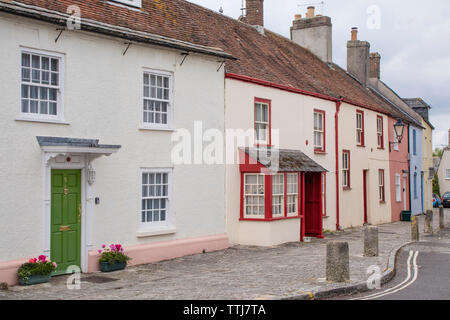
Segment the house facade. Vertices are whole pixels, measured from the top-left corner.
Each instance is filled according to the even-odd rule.
[[[448,146],[444,148],[444,151],[439,163],[438,174],[441,196],[447,192],[450,192],[450,129],[449,132],[449,137]]]
[[[0,248],[0,282],[16,283],[17,268],[31,257],[43,254],[59,264],[58,273],[63,273],[74,266],[87,273],[98,270],[98,250],[103,244],[122,243],[133,265],[226,248],[228,244],[225,227],[225,166],[220,164],[187,165],[174,162],[171,154],[176,142],[171,135],[183,129],[193,133],[194,121],[201,120],[204,127],[224,131],[224,69],[220,68],[222,60],[232,57],[221,50],[160,37],[155,42],[151,26],[145,31],[133,32],[130,24],[155,11],[151,2],[143,2],[142,11],[109,3],[91,1],[80,4],[83,18],[80,30],[58,30],[68,16],[57,4],[45,1],[0,2],[1,78],[3,114],[1,121],[1,199],[2,203],[0,233],[4,235]],[[115,20],[114,15],[124,15],[129,27],[124,31],[121,19]]]

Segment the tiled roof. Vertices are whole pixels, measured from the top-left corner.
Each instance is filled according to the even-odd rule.
[[[114,5],[104,0],[18,0],[13,2],[40,7],[64,13],[69,5],[76,5],[80,7],[82,19],[87,19],[162,36],[203,46],[219,48],[235,57],[238,61],[227,61],[226,69],[227,73],[233,73],[336,98],[344,98],[351,103],[388,114],[393,112],[391,106],[364,87],[344,70],[335,64],[326,64],[307,50],[286,38],[268,30],[263,35],[253,27],[244,23],[189,2],[182,0],[142,0],[142,10],[130,9]],[[0,0],[0,2],[11,2],[4,0]]]

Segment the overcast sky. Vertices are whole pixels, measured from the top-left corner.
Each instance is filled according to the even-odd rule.
[[[408,0],[326,0],[322,6],[320,0],[313,0],[309,2],[297,0],[265,0],[265,27],[289,38],[289,30],[295,13],[305,14],[307,4],[316,4],[316,13],[331,16],[333,25],[333,61],[346,69],[346,42],[350,39],[350,27],[359,27],[359,39],[369,41],[371,45],[371,51],[380,53],[382,58],[381,65],[381,78],[402,97],[407,98],[421,97],[432,106],[430,119],[435,128],[433,139],[434,146],[448,145],[448,131],[450,127],[450,2],[446,0],[432,0],[428,1]],[[188,0],[217,11],[222,7],[225,15],[237,18],[241,13],[242,0]]]

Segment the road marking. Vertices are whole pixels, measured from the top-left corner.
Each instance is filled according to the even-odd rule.
[[[392,288],[386,290],[382,292],[361,298],[361,300],[370,300],[379,298],[388,295],[390,295],[397,292],[405,289],[411,285],[417,280],[418,274],[418,269],[417,260],[419,252],[420,251],[415,251],[413,258],[413,266],[414,274],[411,280],[409,280],[411,277],[411,260],[413,251],[410,251],[410,255],[408,259],[408,274],[407,279],[400,284]]]

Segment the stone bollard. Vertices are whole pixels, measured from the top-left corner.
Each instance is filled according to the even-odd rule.
[[[0,283],[0,290],[8,290],[8,283],[4,282]]]
[[[411,237],[412,241],[419,241],[419,229],[418,220],[416,216],[412,216],[411,219]]]
[[[444,211],[444,210],[443,206],[440,206],[439,209],[439,226],[440,230],[446,229],[445,228]]]
[[[378,227],[374,226],[369,226],[364,228],[364,256],[369,257],[377,257],[379,254],[379,246],[378,231]]]
[[[349,252],[349,246],[347,242],[331,242],[327,244],[326,270],[326,277],[327,281],[334,282],[344,282],[350,280],[350,275]]]
[[[424,232],[429,234],[433,234],[433,211],[429,210],[426,212],[425,223],[425,228]]]

